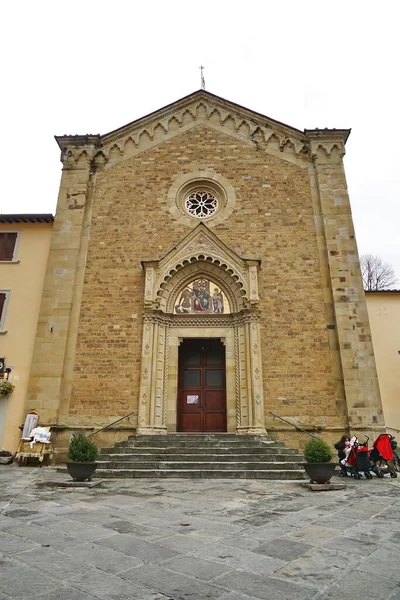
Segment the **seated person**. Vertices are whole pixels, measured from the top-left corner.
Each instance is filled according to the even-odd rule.
[[[338,453],[339,462],[340,462],[346,459],[350,451],[350,440],[348,436],[344,434],[341,438],[334,446]]]

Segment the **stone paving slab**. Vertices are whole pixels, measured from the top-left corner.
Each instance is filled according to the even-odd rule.
[[[338,483],[316,484],[303,482],[303,486],[307,488],[312,491],[320,492],[327,491],[331,491],[344,490],[346,487],[346,485],[342,483]]]
[[[400,571],[398,567],[400,544],[400,482],[395,479],[346,480],[346,489],[314,494],[297,482],[254,480],[106,480],[92,488],[60,487],[66,476],[52,468],[18,467],[13,465],[0,469],[0,600],[270,600],[341,600],[345,597],[359,597],[365,600],[400,600]]]

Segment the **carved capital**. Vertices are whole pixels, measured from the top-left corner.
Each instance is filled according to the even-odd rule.
[[[64,169],[90,169],[92,160],[100,146],[100,135],[77,135],[75,136],[56,136],[56,140],[61,150],[61,155],[60,159],[63,164]]]

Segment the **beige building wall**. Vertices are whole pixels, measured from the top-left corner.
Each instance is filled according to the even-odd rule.
[[[0,231],[18,232],[17,242],[13,261],[0,261],[0,290],[6,290],[8,295],[0,338],[0,356],[5,357],[6,367],[12,368],[9,379],[15,386],[14,392],[8,397],[0,397],[0,447],[13,452],[17,449],[21,433],[19,429],[25,415],[25,402],[40,306],[53,225],[51,215],[46,215],[48,222],[24,222],[4,223],[4,219],[0,219]],[[28,409],[36,408],[33,403]]]
[[[367,292],[366,297],[371,329],[382,402],[386,426],[400,430],[400,291],[383,291],[379,292]]]

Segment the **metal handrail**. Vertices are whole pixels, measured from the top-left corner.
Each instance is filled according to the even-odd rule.
[[[109,424],[95,432],[88,436],[87,436],[88,438],[92,437],[97,434],[118,422],[132,415],[136,411],[134,411],[132,412]]]
[[[295,429],[304,433],[315,439],[318,439],[317,436],[313,435],[312,433],[308,432],[305,430],[290,422],[285,419],[274,414],[273,412],[269,411],[270,413],[273,417],[273,419],[277,418],[286,423],[290,425],[295,428]]]
[[[387,426],[385,426],[387,430],[388,429],[393,430],[393,431],[400,432],[400,429],[395,428]]]

